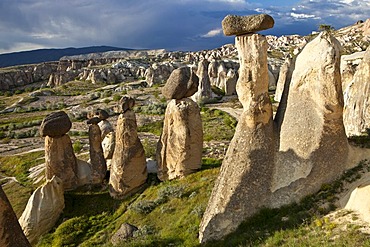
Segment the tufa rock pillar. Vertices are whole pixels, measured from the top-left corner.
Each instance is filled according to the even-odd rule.
[[[121,113],[118,118],[116,132],[116,145],[112,160],[112,164],[109,183],[109,191],[111,196],[115,198],[122,198],[130,195],[136,192],[141,186],[145,184],[147,177],[147,172],[145,155],[143,147],[137,134],[137,126],[135,113],[132,109],[135,103],[134,99],[127,97],[123,97],[120,101]]]
[[[97,117],[93,117],[86,122],[89,124],[89,149],[90,157],[91,175],[91,179],[93,184],[100,183],[103,181],[107,171],[106,161],[104,157],[103,149],[101,143],[101,132],[100,128],[98,124],[101,120]]]
[[[173,71],[163,89],[162,92],[165,97],[170,100],[166,108],[163,131],[157,145],[157,156],[158,178],[163,181],[183,177],[200,169],[201,163],[203,139],[203,132],[199,106],[194,101],[187,97],[191,96],[197,91],[198,85],[198,77],[193,73],[189,67],[183,67]]]
[[[71,121],[66,113],[61,111],[48,114],[40,125],[40,135],[45,137],[45,171],[46,179],[51,179],[54,175],[60,178],[63,182],[64,189],[68,190],[76,188],[78,184],[77,170],[77,161],[72,146],[70,138],[67,133],[72,125]]]
[[[0,246],[5,247],[31,247],[31,246],[23,232],[11,205],[8,199],[1,186],[0,187]]]
[[[223,30],[226,35],[237,35],[235,41],[239,53],[240,73],[236,88],[239,99],[243,106],[243,112],[240,118],[233,138],[223,161],[219,177],[216,181],[207,207],[200,225],[199,239],[201,243],[206,241],[220,239],[233,231],[246,219],[251,216],[268,203],[271,194],[270,187],[274,164],[274,139],[272,113],[272,108],[268,93],[267,41],[264,36],[254,33],[256,31],[271,28],[275,22],[270,15],[258,15],[254,16],[227,16],[222,22]]]

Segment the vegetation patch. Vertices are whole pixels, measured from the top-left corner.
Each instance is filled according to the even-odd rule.
[[[10,177],[15,177],[22,185],[29,186],[31,185],[29,178],[27,177],[29,173],[29,169],[44,162],[44,151],[39,151],[35,152],[31,152],[26,154],[13,156],[6,156],[0,157],[0,173]]]
[[[160,136],[162,132],[163,128],[163,121],[156,121],[154,122],[148,123],[142,126],[139,126],[138,128],[138,132],[145,132],[152,133],[158,136]]]
[[[220,110],[214,109],[204,108],[203,106],[201,113],[201,117],[202,119],[204,136],[203,137],[204,141],[208,141],[215,140],[220,141],[227,140],[231,140],[234,134],[237,123],[237,120],[228,114]]]

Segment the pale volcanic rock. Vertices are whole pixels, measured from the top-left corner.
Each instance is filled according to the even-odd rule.
[[[197,92],[198,88],[199,80],[197,76],[190,67],[182,67],[174,70],[171,74],[162,90],[162,93],[165,98],[169,100],[172,99],[180,99],[192,96],[193,94]]]
[[[1,186],[0,187],[0,246],[5,247],[31,247],[31,246],[23,232],[21,227],[10,203],[8,199]]]
[[[225,87],[225,95],[231,95],[236,94],[236,87],[237,79],[237,75],[233,69],[229,69],[229,70],[226,76]]]
[[[362,135],[368,132],[370,128],[370,47],[368,47],[363,57],[362,61],[357,68],[352,80],[346,89],[345,93],[346,101],[345,99],[344,118],[344,123],[346,130],[347,136]]]
[[[45,174],[47,179],[51,179],[55,176],[59,177],[63,181],[64,189],[68,190],[76,188],[79,182],[78,181],[77,173],[78,171],[76,158],[74,154],[70,137],[67,134],[60,137],[52,137],[46,136],[45,141]]]
[[[257,14],[259,15],[242,16],[228,15],[223,19],[222,24],[223,31],[226,36],[241,35],[250,33],[254,33],[260,31],[272,28],[274,25],[274,19],[270,15],[264,14]]]
[[[116,132],[116,145],[112,160],[109,184],[109,191],[111,196],[115,198],[122,198],[130,195],[138,190],[141,186],[145,184],[147,177],[146,161],[143,147],[137,135],[137,126],[135,112],[130,109],[118,116]]]
[[[46,116],[43,120],[40,127],[40,135],[44,137],[46,136],[55,137],[59,137],[67,133],[70,129],[72,125],[72,124],[67,114],[63,111],[57,111],[59,112],[54,112]]]
[[[58,219],[64,208],[64,195],[63,184],[62,180],[55,176],[51,179],[46,181],[42,186],[37,188],[33,193],[29,199],[26,207],[19,220],[19,222],[24,232],[30,243],[35,244],[40,236],[52,229]]]
[[[328,33],[322,33],[307,45],[297,57],[291,81],[285,109],[283,109],[281,126],[279,126],[279,146],[276,163],[276,168],[271,189],[274,193],[271,202],[271,206],[278,206],[299,200],[305,196],[319,190],[322,184],[335,180],[344,170],[349,150],[342,119],[343,103],[340,70],[340,43]]]
[[[274,139],[272,115],[272,108],[268,93],[267,41],[264,36],[257,34],[236,36],[236,45],[239,53],[240,65],[240,73],[237,85],[237,92],[243,107],[243,112],[240,118],[233,138],[226,153],[219,176],[215,183],[209,202],[200,225],[199,238],[201,242],[222,238],[236,229],[240,223],[255,213],[261,208],[267,205],[271,194],[270,186],[274,165]]]
[[[159,179],[163,181],[183,177],[196,171],[201,167],[203,135],[202,125],[199,106],[195,102],[187,98],[180,100],[170,100],[166,109],[163,130],[157,146],[157,153],[158,175]]]
[[[291,79],[292,73],[294,69],[294,63],[292,58],[287,58],[280,69],[278,80],[276,86],[276,88],[274,98],[275,101],[280,102],[283,94],[284,90],[288,90],[284,88],[289,88],[289,86]]]
[[[198,90],[191,98],[196,102],[203,102],[208,100],[212,97],[212,93],[210,81],[208,74],[208,66],[209,62],[207,60],[203,60],[199,62],[198,66],[197,75],[199,79],[199,83]]]

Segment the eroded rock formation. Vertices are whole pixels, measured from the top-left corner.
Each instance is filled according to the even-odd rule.
[[[199,82],[198,91],[193,95],[190,97],[196,102],[205,102],[210,99],[211,99],[212,95],[211,86],[210,80],[208,74],[208,66],[209,62],[207,60],[203,60],[199,62],[198,66],[197,75],[199,79]]]
[[[362,135],[366,133],[370,130],[370,46],[366,51],[362,60],[355,73],[352,81],[351,81],[346,89],[345,96],[346,97],[344,113],[344,123],[346,128],[346,132],[348,136],[358,135]]]
[[[101,141],[101,132],[100,128],[97,124],[101,121],[99,117],[93,117],[86,122],[89,124],[89,150],[90,158],[91,174],[92,184],[101,184],[106,174],[107,169],[106,160],[105,160],[102,146]]]
[[[31,247],[31,246],[23,232],[21,227],[10,203],[8,199],[1,186],[0,187],[0,246],[5,247]]]
[[[258,211],[262,206],[266,206],[271,195],[270,186],[274,164],[274,140],[272,114],[272,109],[268,94],[267,42],[264,36],[252,33],[255,30],[263,30],[262,26],[249,25],[244,24],[260,22],[261,16],[251,18],[245,17],[228,16],[222,21],[224,33],[228,35],[237,35],[235,42],[239,53],[240,67],[240,73],[236,88],[240,100],[243,106],[243,112],[240,118],[233,138],[226,153],[218,179],[217,179],[201,223],[199,237],[201,243],[214,239],[219,239],[236,229],[241,222]],[[271,18],[264,15],[267,20]]]
[[[63,184],[62,180],[55,176],[53,178],[45,182],[45,184],[35,190],[29,199],[26,207],[19,220],[19,222],[26,236],[31,244],[35,244],[40,236],[51,230],[54,225],[58,219],[64,208],[64,195]]]
[[[71,123],[68,116],[65,112],[61,111],[59,112],[52,113],[45,117],[45,118],[41,124],[40,131],[40,135],[45,136],[45,174],[47,179],[51,179],[54,175],[58,177],[63,181],[64,189],[67,190],[76,188],[78,184],[77,172],[77,161],[72,146],[70,138],[67,133],[71,127]]]
[[[146,181],[147,177],[147,173],[145,155],[143,147],[137,134],[137,126],[135,112],[131,109],[134,105],[134,99],[126,97],[123,97],[120,102],[122,111],[117,120],[116,137],[116,145],[112,160],[111,173],[110,172],[109,189],[110,195],[115,198],[122,198],[136,192]]]
[[[163,95],[170,100],[167,106],[165,116],[163,130],[157,146],[157,154],[158,176],[162,181],[165,180],[183,177],[194,172],[201,167],[201,162],[203,135],[202,124],[200,116],[200,110],[197,104],[192,99],[185,98],[193,95],[198,87],[198,77],[193,73],[189,67],[183,67],[173,71],[163,90]]]
[[[342,117],[343,105],[343,97],[341,85],[340,66],[340,43],[328,33],[322,33],[308,44],[296,58],[295,66],[290,84],[288,96],[286,100],[286,109],[278,109],[284,111],[279,129],[279,143],[274,177],[271,190],[275,192],[271,202],[271,206],[279,206],[293,201],[297,201],[306,195],[316,192],[323,183],[327,183],[332,181],[343,172],[348,155],[348,144],[344,129]]]

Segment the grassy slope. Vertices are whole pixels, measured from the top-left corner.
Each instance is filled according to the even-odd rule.
[[[58,226],[43,238],[38,246],[112,246],[109,241],[113,233],[119,228],[122,223],[131,223],[139,228],[135,238],[125,242],[121,242],[118,246],[198,246],[198,231],[200,221],[219,170],[217,161],[203,160],[206,164],[202,170],[183,179],[160,183],[153,175],[148,179],[148,186],[142,193],[121,201],[111,199],[106,191],[97,189],[93,192],[70,192],[66,194],[66,207]],[[344,190],[344,184],[360,178],[362,173],[367,172],[370,168],[370,163],[366,162],[348,172],[332,184],[324,185],[319,193],[307,197],[299,203],[295,203],[278,209],[263,209],[258,214],[244,222],[235,233],[228,236],[222,241],[213,242],[203,245],[207,247],[220,246],[370,246],[370,236],[360,231],[360,227],[356,224],[347,224],[345,227],[325,215],[334,209],[334,204],[337,199],[335,195]],[[350,214],[345,211],[341,214]]]

